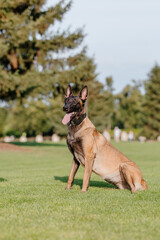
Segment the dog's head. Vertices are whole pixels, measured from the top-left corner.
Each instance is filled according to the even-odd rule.
[[[79,96],[73,96],[71,87],[72,86],[68,85],[65,96],[65,105],[63,107],[63,111],[67,112],[62,121],[62,123],[66,125],[67,123],[73,119],[80,117],[80,115],[84,113],[85,111],[85,101],[87,100],[88,92],[88,87],[86,86],[84,86],[80,92]]]

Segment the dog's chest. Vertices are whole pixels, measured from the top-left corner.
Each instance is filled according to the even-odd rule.
[[[83,147],[82,139],[81,138],[77,138],[73,136],[68,136],[67,139],[67,143],[69,148],[77,160],[83,165],[85,165],[85,161]]]

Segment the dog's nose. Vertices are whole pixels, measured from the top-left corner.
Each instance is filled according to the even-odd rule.
[[[67,111],[67,107],[65,106],[63,106],[63,111]]]

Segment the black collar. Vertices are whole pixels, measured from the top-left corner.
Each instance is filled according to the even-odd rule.
[[[77,120],[75,119],[74,121],[74,119],[69,121],[67,125],[68,125],[68,127],[71,125],[79,125],[86,117],[87,116],[85,112],[84,114],[80,116]]]

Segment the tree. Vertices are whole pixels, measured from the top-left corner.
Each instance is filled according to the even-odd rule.
[[[144,99],[139,88],[139,83],[138,85],[135,81],[133,86],[129,85],[128,85],[123,89],[121,93],[117,94],[115,97],[115,106],[114,121],[114,125],[116,125],[123,129],[124,128],[138,128],[142,127],[143,123],[143,103]]]
[[[78,92],[83,84],[89,84],[95,80],[95,65],[92,59],[86,56],[86,48],[80,47],[84,37],[82,28],[72,32],[68,30],[61,32],[54,29],[54,25],[57,21],[61,22],[65,13],[70,10],[72,1],[60,0],[54,7],[44,8],[45,0],[23,0],[19,1],[15,0],[0,0],[0,46],[1,50],[0,55],[0,100],[7,101],[12,109],[9,114],[9,119],[15,118],[18,122],[26,116],[26,122],[22,121],[26,128],[22,127],[21,130],[22,132],[29,128],[27,127],[34,123],[38,130],[33,129],[32,133],[36,133],[40,131],[38,126],[40,126],[44,117],[51,119],[48,114],[39,114],[36,125],[34,117],[27,118],[28,114],[32,114],[36,112],[36,108],[40,110],[38,104],[41,104],[42,110],[46,113],[48,109],[54,113],[58,107],[62,106],[66,86],[71,83],[75,92]],[[60,129],[61,119],[63,111],[57,113],[52,115],[52,124],[48,125],[48,130],[43,128],[42,132],[45,131],[56,130],[62,133]],[[6,133],[12,129],[19,128],[12,119],[4,129]],[[60,119],[58,124],[56,118]],[[51,120],[45,120],[51,123]],[[53,29],[51,32],[50,25]],[[34,107],[35,111],[31,111]]]
[[[88,109],[89,117],[96,127],[100,132],[103,132],[104,129],[110,129],[112,124],[112,117],[114,109],[114,103],[113,90],[113,86],[112,88],[113,82],[112,77],[108,77],[107,79],[106,77],[106,84],[104,85],[101,83],[97,81],[94,81],[91,86],[90,89],[89,94],[88,105]]]
[[[5,107],[1,107],[0,110],[0,137],[3,136],[4,132],[4,129],[7,117],[7,109]]]
[[[71,1],[62,0],[53,7],[43,10],[43,7],[46,1],[44,0],[31,0],[27,1],[7,0],[6,1],[0,0],[0,46],[1,50],[0,55],[0,99],[7,100],[19,99],[21,100],[29,96],[42,95],[46,95],[50,93],[54,96],[58,93],[63,93],[67,83],[72,82],[76,84],[80,82],[87,81],[89,73],[84,71],[89,60],[86,56],[86,52],[84,48],[79,53],[73,53],[72,50],[77,48],[83,40],[84,36],[81,29],[71,33],[69,30],[62,32],[49,31],[49,27],[57,21],[62,21],[64,14],[71,8]],[[71,53],[66,57],[58,57],[60,53],[63,53],[67,51]]]
[[[107,124],[107,129],[111,129],[112,126],[113,128],[113,122],[114,106],[114,100],[113,89],[114,91],[113,85],[113,81],[112,77],[107,77],[106,80],[106,85],[104,87],[105,90],[103,92],[105,103],[106,110],[105,113],[105,117]]]
[[[17,102],[17,104],[13,106],[11,110],[8,114],[8,115],[4,129],[4,133],[8,135],[9,134],[20,136],[23,132],[26,132],[28,136],[34,136],[38,134],[49,135],[50,135],[54,132],[56,132],[61,135],[65,135],[66,131],[66,128],[61,124],[61,120],[63,116],[62,109],[62,103],[61,98],[60,96],[55,99],[54,98],[49,100],[49,104],[46,105],[46,100],[44,101],[40,99],[38,100],[34,100],[32,99],[27,101],[27,103],[23,105]]]
[[[157,64],[151,71],[149,74],[149,78],[148,79],[145,83],[145,96],[144,111],[145,109],[144,116],[144,123],[143,134],[147,137],[151,139],[156,139],[159,134],[160,136],[160,68]]]

